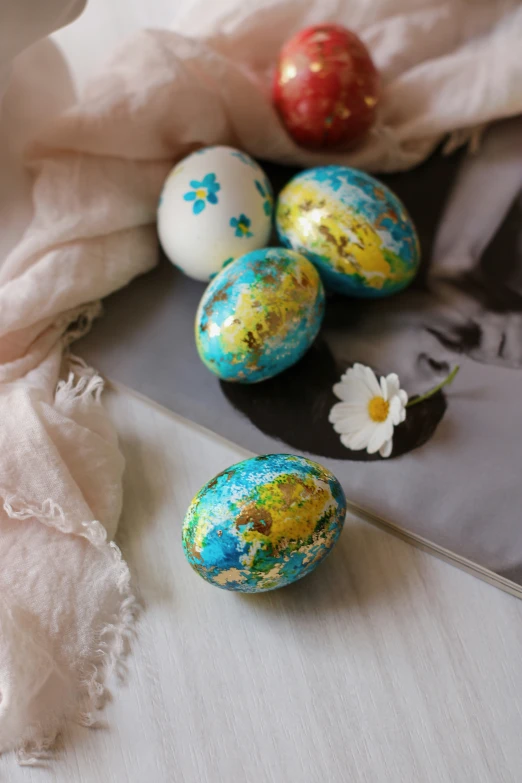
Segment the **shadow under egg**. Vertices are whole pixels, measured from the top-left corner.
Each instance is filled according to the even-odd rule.
[[[328,418],[331,408],[338,400],[332,389],[346,369],[336,362],[325,340],[320,338],[312,346],[302,359],[293,366],[277,376],[258,384],[246,385],[220,381],[220,386],[225,396],[235,409],[243,414],[262,432],[296,450],[320,457],[353,461],[376,461],[382,459],[379,454],[370,455],[365,451],[351,451],[343,445]],[[409,409],[406,421],[395,428],[392,458],[401,456],[425,444],[433,435],[446,410],[446,402],[444,394],[440,392],[427,400]]]

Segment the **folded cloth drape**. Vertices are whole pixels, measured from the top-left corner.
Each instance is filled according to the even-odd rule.
[[[477,138],[481,128],[493,120],[522,112],[521,7],[519,2],[390,0],[259,0],[255,3],[196,1],[178,11],[174,31],[143,31],[126,44],[87,88],[79,103],[49,126],[27,149],[27,161],[35,175],[33,220],[19,245],[10,253],[0,271],[0,749],[17,748],[22,761],[31,762],[48,753],[63,721],[73,717],[88,725],[103,701],[108,673],[122,657],[135,613],[128,569],[112,540],[120,512],[123,462],[115,434],[100,404],[101,378],[64,350],[85,331],[99,311],[98,300],[153,267],[156,260],[155,209],[162,182],[174,160],[199,145],[225,143],[242,147],[255,156],[304,165],[334,161],[378,171],[406,169],[420,162],[446,137],[453,146]],[[377,127],[357,150],[313,154],[295,146],[279,123],[270,102],[270,71],[281,42],[303,25],[332,20],[357,30],[367,43],[382,74],[384,89]]]

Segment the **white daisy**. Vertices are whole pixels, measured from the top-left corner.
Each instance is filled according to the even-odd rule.
[[[333,390],[335,394],[341,401],[333,406],[329,418],[336,432],[340,434],[343,445],[352,450],[367,449],[369,454],[379,452],[382,457],[389,457],[392,451],[394,427],[405,420],[408,394],[400,388],[400,381],[395,373],[380,378],[380,384],[371,368],[357,363],[342,376],[340,383],[334,385]]]

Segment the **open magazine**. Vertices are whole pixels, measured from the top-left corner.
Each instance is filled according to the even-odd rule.
[[[169,409],[256,453],[291,452],[306,455],[328,466],[340,480],[353,509],[506,588],[522,595],[522,143],[522,122],[519,118],[498,124],[488,131],[476,153],[434,154],[425,164],[409,172],[380,177],[404,202],[418,229],[424,262],[415,283],[400,295],[372,301],[335,296],[329,299],[323,329],[311,349],[298,364],[273,379],[252,386],[219,382],[199,361],[194,342],[194,316],[205,285],[185,277],[163,257],[155,270],[108,299],[103,317],[77,350],[113,381],[120,382]],[[406,422],[395,430],[393,455],[388,459],[343,447],[327,416],[337,400],[331,388],[354,361],[369,365],[379,374],[396,372],[411,397],[436,385],[457,363],[462,367],[453,385],[424,403],[409,409]],[[277,192],[296,170],[262,163]]]

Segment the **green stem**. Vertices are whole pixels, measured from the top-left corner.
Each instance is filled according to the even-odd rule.
[[[422,395],[415,397],[408,402],[406,406],[408,408],[413,406],[428,399],[433,396],[443,388],[448,385],[452,383],[460,368],[460,366],[456,365],[447,377],[440,383],[435,387],[428,391]]]

